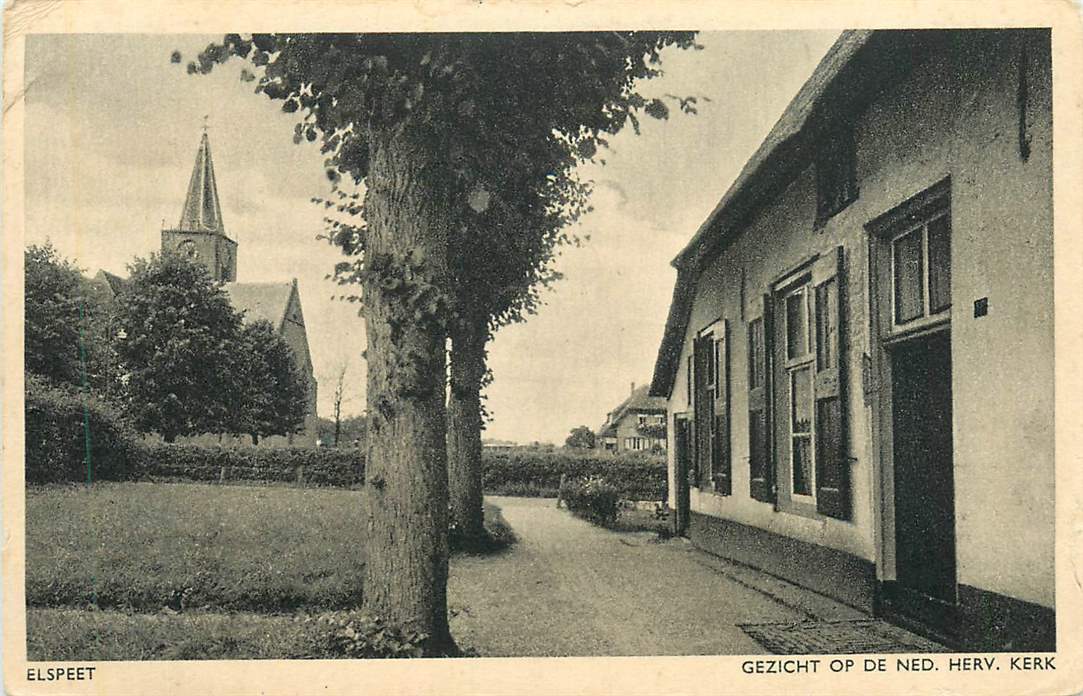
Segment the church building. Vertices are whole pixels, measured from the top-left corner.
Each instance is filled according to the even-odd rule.
[[[161,230],[161,253],[181,253],[206,267],[214,281],[221,283],[235,309],[241,313],[246,323],[262,320],[270,322],[291,348],[300,371],[308,385],[308,399],[304,426],[300,431],[289,436],[273,436],[260,439],[259,446],[316,446],[318,423],[316,410],[317,388],[309,347],[297,280],[253,283],[237,282],[237,263],[238,243],[227,235],[223,220],[208,137],[204,131],[197,154],[180,220],[177,227]],[[234,444],[250,444],[250,435],[236,436],[224,434],[208,434],[184,439],[188,442]],[[112,297],[124,280],[100,270],[95,279],[98,285]]]

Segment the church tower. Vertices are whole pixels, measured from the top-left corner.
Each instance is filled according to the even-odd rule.
[[[163,229],[161,233],[161,253],[180,253],[203,264],[216,282],[236,282],[237,243],[226,235],[223,221],[207,134],[204,130],[196,158],[179,224],[174,229]]]

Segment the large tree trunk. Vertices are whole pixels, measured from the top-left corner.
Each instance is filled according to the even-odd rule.
[[[462,323],[453,326],[450,377],[451,381],[448,402],[448,424],[447,439],[451,513],[453,522],[466,543],[484,539],[481,444],[482,420],[480,398],[481,383],[485,373],[485,346],[487,338],[487,317],[465,319]]]
[[[362,607],[390,623],[428,634],[425,655],[455,654],[457,650],[448,627],[446,588],[448,571],[448,500],[445,403],[446,333],[442,323],[446,316],[448,194],[430,145],[415,133],[400,129],[370,134],[370,166],[364,214],[368,225],[366,244],[366,275],[363,284],[367,339],[367,386],[368,424],[366,480],[362,495],[365,517],[364,541],[365,565]]]

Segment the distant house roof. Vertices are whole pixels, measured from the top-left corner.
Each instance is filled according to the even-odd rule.
[[[666,398],[672,390],[698,279],[705,266],[740,232],[763,203],[779,193],[812,162],[815,144],[824,130],[837,120],[849,118],[908,73],[911,67],[929,52],[929,45],[948,32],[929,30],[861,31],[843,32],[796,95],[773,128],[686,246],[671,262],[678,272],[670,309],[655,365],[650,394]]]
[[[249,323],[261,320],[267,320],[276,330],[280,330],[284,318],[294,289],[294,282],[260,283],[235,283],[226,283],[223,287],[229,296],[231,303],[236,310],[244,313],[245,321]]]
[[[641,411],[654,412],[664,412],[667,406],[665,397],[650,396],[649,391],[651,385],[645,384],[637,388],[633,389],[630,395],[610,413],[607,422],[598,430],[597,437],[616,437],[616,423],[628,412],[637,412]]]

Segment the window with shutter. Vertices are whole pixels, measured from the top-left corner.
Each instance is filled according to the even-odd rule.
[[[728,322],[724,319],[715,330],[713,343],[714,407],[713,457],[712,464],[714,491],[721,495],[730,495],[732,491],[732,470],[730,446],[729,375],[728,342]]]
[[[700,489],[707,489],[711,481],[712,447],[714,437],[714,402],[711,369],[713,358],[713,340],[710,334],[695,338],[693,351],[694,363],[693,373],[694,391],[693,407],[694,415],[694,424],[696,480]]]
[[[778,369],[764,380],[775,390],[769,399],[779,417],[768,425],[774,432],[773,453],[778,471],[777,495],[780,508],[800,514],[817,514],[845,519],[850,515],[850,463],[847,440],[844,380],[845,372],[843,290],[845,286],[842,270],[843,250],[840,246],[830,253],[820,255],[775,285],[777,292],[768,304],[777,307],[779,322],[775,329],[774,363]]]

